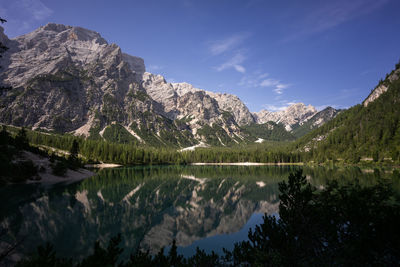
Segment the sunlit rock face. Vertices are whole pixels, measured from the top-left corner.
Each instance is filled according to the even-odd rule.
[[[72,132],[77,135],[90,136],[100,136],[102,132],[108,125],[117,124],[133,131],[132,125],[143,130],[147,129],[155,135],[164,129],[173,132],[178,130],[168,119],[161,104],[149,97],[139,81],[145,71],[144,61],[140,58],[122,53],[120,48],[114,44],[109,44],[96,32],[81,28],[50,23],[28,34],[10,40],[2,33],[1,37],[10,49],[5,53],[0,74],[2,85],[12,88],[1,91],[0,122],[9,124],[54,130],[60,132]],[[133,138],[139,139],[132,133]],[[192,144],[189,136],[188,143]]]
[[[184,120],[187,125],[191,128],[192,132],[198,140],[207,141],[200,135],[196,134],[198,129],[202,128],[205,125],[212,125],[216,124],[223,128],[226,135],[230,137],[241,134],[240,126],[255,122],[252,115],[244,104],[237,96],[226,94],[215,93],[196,88],[187,83],[168,83],[163,76],[145,72],[142,77],[142,85],[148,95],[156,101],[162,104],[165,112],[170,119]],[[227,112],[233,119],[227,120]]]
[[[90,64],[94,69],[99,62],[103,66],[97,70],[97,78],[101,78],[101,74],[105,74],[106,70],[110,71],[112,66],[116,67],[110,74],[118,75],[115,71],[122,71],[127,70],[126,66],[121,66],[128,63],[131,71],[142,73],[146,70],[142,59],[123,54],[118,46],[114,44],[109,44],[101,37],[99,33],[82,28],[50,23],[28,34],[16,38],[5,43],[11,49],[5,54],[9,56],[2,65],[9,68],[3,74],[6,78],[3,82],[15,87],[23,86],[31,79],[42,74],[55,74],[61,70],[66,69],[70,66],[87,68]]]
[[[255,122],[254,118],[244,103],[236,96],[231,94],[223,93],[216,93],[209,91],[207,91],[193,87],[193,85],[186,83],[172,83],[173,88],[174,88],[179,96],[182,96],[190,92],[203,92],[208,95],[212,98],[215,99],[218,104],[218,106],[221,110],[226,111],[232,113],[233,117],[239,126],[246,125]]]
[[[370,103],[376,100],[377,98],[388,90],[388,88],[387,84],[381,84],[377,86],[363,102],[364,107],[367,107],[369,103]],[[400,70],[398,67],[388,78],[388,82],[390,82],[390,83],[399,79],[400,75]]]
[[[317,113],[317,111],[314,106],[309,105],[307,106],[302,103],[297,103],[292,105],[281,111],[272,112],[265,110],[255,113],[254,114],[258,123],[264,123],[270,121],[277,123],[282,123],[285,127],[287,131],[290,131],[295,124],[302,124]]]

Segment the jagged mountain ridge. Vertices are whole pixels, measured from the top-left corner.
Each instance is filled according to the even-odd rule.
[[[244,125],[271,121],[283,124],[287,129],[291,129],[292,125],[310,117],[315,109],[309,106],[306,114],[290,114],[291,110],[299,111],[296,106],[287,108],[286,119],[276,116],[261,116],[261,112],[253,115],[238,97],[230,94],[222,94],[198,89],[187,83],[167,83],[163,77],[146,72],[143,59],[123,53],[117,45],[108,43],[96,32],[82,28],[50,23],[30,33],[11,40],[6,37],[1,29],[0,37],[3,43],[10,48],[4,55],[0,77],[3,85],[12,87],[1,91],[0,110],[0,122],[8,124],[72,133],[93,138],[102,138],[113,141],[145,143],[155,145],[172,145],[182,147],[195,144],[200,141],[216,145],[229,145],[242,142],[252,142],[258,139],[252,132],[241,130]]]
[[[298,124],[302,124],[316,114],[317,114],[317,110],[313,106],[309,105],[307,106],[302,103],[297,103],[291,105],[285,109],[281,111],[271,112],[267,110],[262,110],[259,112],[253,113],[256,118],[257,123],[264,123],[269,121],[273,121],[277,123],[282,123],[285,127],[287,131],[291,131],[293,125]]]

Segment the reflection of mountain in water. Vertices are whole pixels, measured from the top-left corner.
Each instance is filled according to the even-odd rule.
[[[26,237],[20,252],[31,252],[40,242],[49,241],[54,244],[57,252],[64,256],[85,256],[83,252],[89,253],[95,240],[106,242],[114,235],[122,233],[127,254],[138,247],[156,252],[163,246],[167,246],[176,238],[178,246],[186,246],[199,239],[216,235],[232,233],[240,230],[253,213],[276,213],[278,209],[278,183],[287,177],[289,172],[294,170],[290,167],[144,167],[126,168],[100,171],[98,175],[81,183],[64,187],[60,186],[47,190],[35,187],[19,186],[4,188],[1,193],[3,203],[9,203],[7,209],[1,209],[1,226],[10,230],[9,239]],[[305,172],[309,177],[313,178],[317,185],[325,183],[324,179],[314,179],[315,175],[324,177],[323,173],[318,174],[315,169]]]

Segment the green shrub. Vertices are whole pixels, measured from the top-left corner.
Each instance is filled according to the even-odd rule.
[[[62,161],[56,161],[55,164],[52,165],[52,173],[57,176],[64,176],[66,174],[67,170],[67,165],[65,161],[61,160]]]

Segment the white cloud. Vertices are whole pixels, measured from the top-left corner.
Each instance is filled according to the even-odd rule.
[[[246,69],[241,65],[246,59],[246,57],[241,54],[243,53],[238,52],[230,59],[224,63],[219,66],[218,66],[214,68],[218,71],[221,71],[232,68],[241,73],[245,73]]]
[[[274,86],[280,83],[279,82],[279,81],[272,79],[266,79],[260,82],[260,84],[261,87],[269,87]]]
[[[246,69],[242,66],[240,65],[235,65],[233,66],[235,70],[241,73],[245,73]]]
[[[282,111],[289,107],[290,106],[295,104],[299,102],[295,100],[287,101],[289,100],[281,100],[276,103],[272,104],[264,104],[263,107],[264,108],[269,111],[273,112]]]
[[[269,76],[269,74],[267,73],[258,74],[261,72],[256,72],[255,75],[247,75],[241,78],[240,82],[237,85],[242,86],[250,88],[267,87],[272,88],[272,91],[279,95],[283,94],[284,90],[292,85],[284,83],[280,81],[272,78],[264,79],[265,78]]]
[[[261,80],[260,86],[263,87],[273,87],[273,91],[277,94],[282,94],[284,89],[288,88],[291,85],[289,84],[284,84],[279,81],[280,80],[270,79],[266,79],[262,81]]]
[[[209,45],[209,49],[212,55],[218,55],[233,49],[243,42],[243,41],[249,37],[249,33],[240,33],[231,36],[222,40],[214,41],[210,42]]]
[[[288,88],[290,86],[287,84],[279,84],[281,83],[277,84],[275,90],[274,88],[274,92],[278,94],[282,94],[284,89]]]

